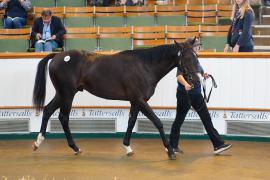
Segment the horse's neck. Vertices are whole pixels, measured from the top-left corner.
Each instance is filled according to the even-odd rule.
[[[156,83],[159,81],[167,74],[175,67],[175,63],[171,61],[168,59],[164,59],[158,64],[157,65],[157,66],[153,68],[153,72],[155,75],[156,78],[157,76]]]

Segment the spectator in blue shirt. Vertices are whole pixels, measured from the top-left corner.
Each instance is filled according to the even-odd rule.
[[[8,29],[12,29],[21,28],[26,25],[27,17],[27,10],[28,12],[31,8],[31,1],[29,0],[3,0],[0,4],[0,9],[5,9],[4,28]]]
[[[38,52],[52,52],[52,50],[58,47],[62,47],[63,45],[63,37],[66,32],[65,28],[59,17],[53,16],[51,10],[47,8],[45,8],[41,13],[41,17],[35,19],[33,24],[32,31],[31,35],[34,40],[35,51]]]
[[[252,35],[252,24],[254,16],[254,12],[249,3],[249,0],[235,0],[234,2],[232,14],[231,20],[232,18],[232,23],[228,33],[227,39],[227,43],[224,49],[224,52],[227,52],[231,46],[233,52],[253,52],[253,47],[254,47]]]

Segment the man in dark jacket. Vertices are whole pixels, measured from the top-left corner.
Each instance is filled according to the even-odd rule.
[[[65,28],[59,17],[53,16],[52,17],[52,13],[50,9],[46,8],[41,12],[41,17],[35,19],[34,22],[32,29],[32,33],[31,34],[33,39],[35,39],[34,43],[36,53],[37,52],[52,52],[53,49],[58,47],[62,47],[63,45],[63,37],[66,32]]]
[[[31,1],[29,0],[3,0],[0,4],[0,9],[5,9],[5,15],[4,24],[4,28],[8,29],[12,29],[21,28],[26,25],[27,17],[27,10],[28,12],[31,8]]]

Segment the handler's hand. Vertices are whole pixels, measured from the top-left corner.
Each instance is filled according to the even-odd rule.
[[[192,86],[191,85],[187,83],[186,85],[185,83],[185,90],[187,91],[191,90]]]
[[[209,74],[208,73],[204,73],[203,76],[206,80],[207,79],[209,78]]]

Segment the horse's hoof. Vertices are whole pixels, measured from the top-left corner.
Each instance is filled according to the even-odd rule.
[[[34,152],[35,151],[39,148],[38,147],[34,141],[32,144],[32,148]]]
[[[134,152],[132,150],[130,153],[129,151],[126,155],[129,157],[134,155]]]
[[[170,160],[176,160],[176,156],[175,153],[170,154],[169,152],[168,155],[168,156]]]
[[[82,153],[83,152],[79,149],[78,151],[74,152],[74,155],[78,155]]]

